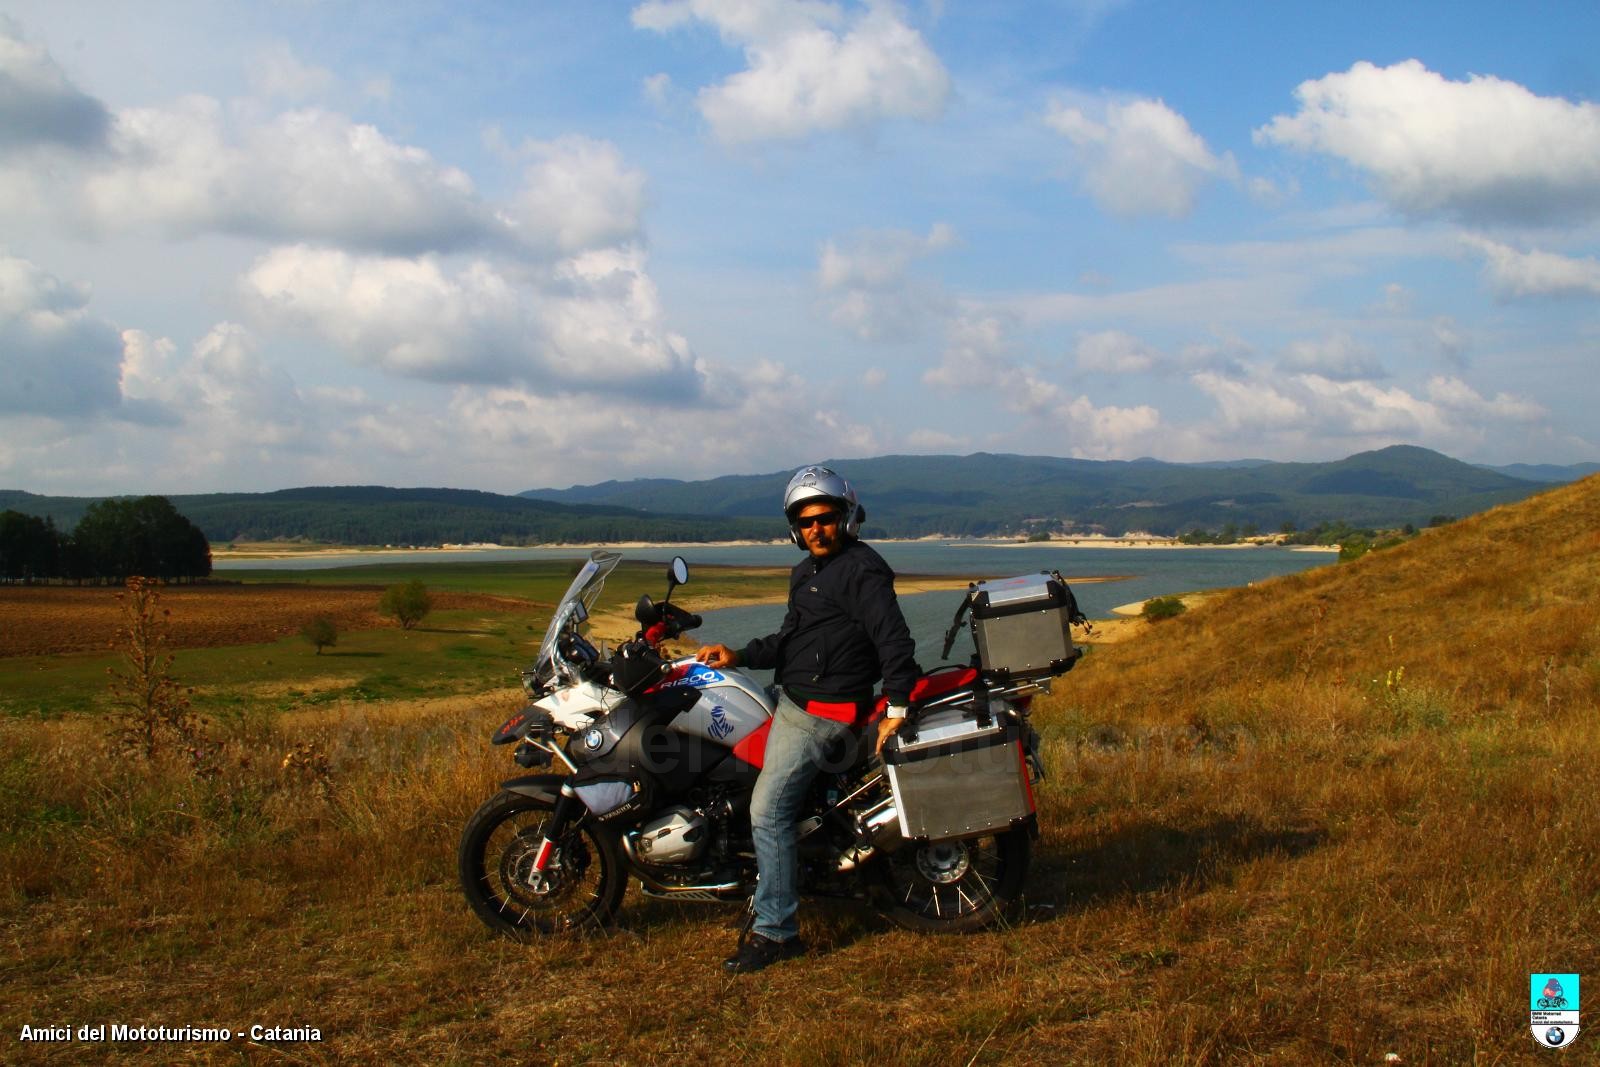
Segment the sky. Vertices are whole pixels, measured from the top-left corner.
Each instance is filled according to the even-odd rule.
[[[260,491],[304,485],[446,486],[504,492],[639,477],[697,478],[781,470],[828,457],[999,452],[1091,458],[1324,460],[1409,443],[1482,464],[1600,462],[1600,6],[1591,2],[1344,4],[796,0],[490,3],[0,0],[0,487],[67,495]]]

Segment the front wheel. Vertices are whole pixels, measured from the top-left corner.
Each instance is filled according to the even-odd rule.
[[[879,865],[888,899],[887,917],[898,926],[925,932],[969,932],[990,926],[1002,919],[1020,898],[1030,862],[1031,840],[1025,827],[987,837],[939,842],[906,842],[885,857]]]
[[[544,872],[535,872],[534,863],[554,804],[506,790],[487,800],[467,822],[458,850],[458,869],[463,890],[476,915],[495,932],[517,938],[598,928],[609,922],[619,907],[626,888],[626,873],[614,838],[597,830],[592,819],[577,820],[567,828]]]

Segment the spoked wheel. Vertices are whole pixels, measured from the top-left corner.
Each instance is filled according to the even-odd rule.
[[[966,932],[980,929],[999,921],[1020,897],[1029,865],[1031,845],[1027,829],[1018,829],[987,837],[931,843],[907,842],[886,856],[880,866],[889,898],[888,917],[899,926],[927,932]]]
[[[484,803],[466,824],[458,851],[458,867],[463,890],[476,915],[495,932],[515,937],[596,929],[606,924],[617,911],[626,888],[626,877],[616,843],[609,835],[596,832],[593,821],[585,818],[568,828],[543,873],[535,871],[535,861],[552,808],[551,803],[513,792],[502,792]]]

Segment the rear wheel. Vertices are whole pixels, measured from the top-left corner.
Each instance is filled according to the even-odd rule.
[[[463,890],[476,915],[495,932],[522,939],[536,934],[564,933],[598,928],[609,922],[618,909],[626,888],[626,875],[616,842],[610,835],[596,831],[594,821],[584,817],[568,827],[543,873],[533,868],[553,807],[552,803],[505,790],[484,803],[467,823],[458,849],[458,869]]]
[[[1031,841],[1025,827],[986,837],[930,843],[906,842],[885,857],[879,867],[890,902],[885,914],[899,926],[926,932],[970,932],[998,923],[1020,898],[1030,861]]]

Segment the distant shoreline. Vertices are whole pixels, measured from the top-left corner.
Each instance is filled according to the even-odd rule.
[[[781,546],[783,541],[735,540],[708,542],[602,542],[521,546],[481,543],[418,547],[308,545],[302,548],[270,543],[248,543],[232,549],[212,547],[212,558],[222,560],[329,558],[351,555],[394,555],[437,552],[489,553],[523,549],[569,549],[573,551],[657,549],[691,550],[707,548]],[[1030,542],[1002,538],[871,538],[872,543],[893,544],[944,544],[956,547],[1069,550],[1076,549],[1161,550],[1198,549],[1252,549],[1263,546],[1258,542],[1242,542],[1226,545],[1188,545],[1173,539],[1143,538],[1083,538]],[[1294,551],[1319,552],[1339,552],[1339,546],[1305,545],[1269,545],[1265,547],[1284,547]]]

